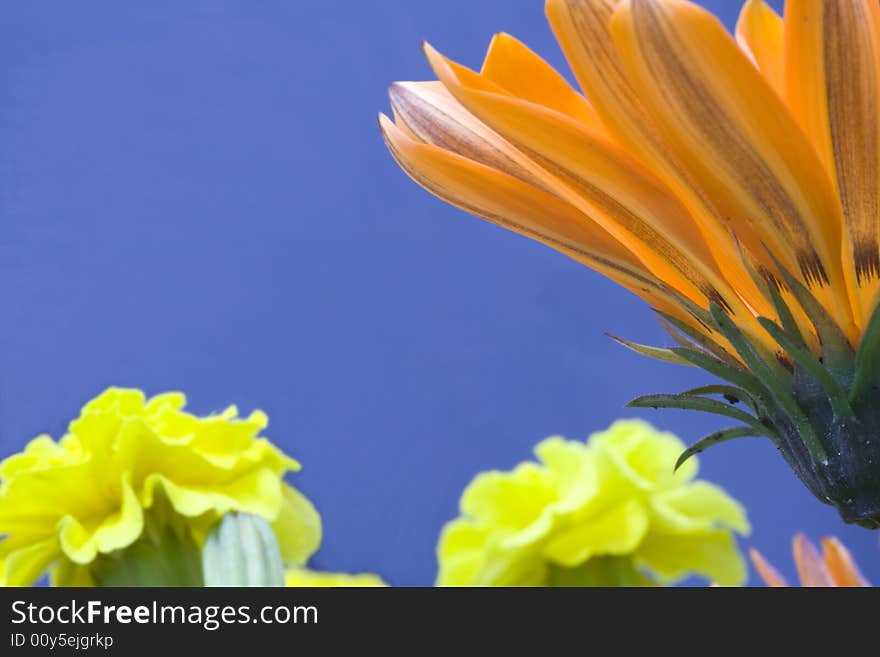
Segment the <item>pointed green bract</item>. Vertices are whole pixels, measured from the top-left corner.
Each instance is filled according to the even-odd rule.
[[[768,289],[778,316],[786,335],[792,343],[796,344],[800,348],[807,349],[806,343],[789,306],[785,302],[775,280],[767,284]]]
[[[846,392],[843,388],[831,374],[807,349],[796,344],[792,341],[782,328],[767,318],[759,317],[758,321],[795,362],[798,365],[802,367],[822,385],[828,396],[834,410],[838,417],[852,417],[853,413]]]
[[[740,368],[729,365],[703,352],[691,349],[679,348],[670,348],[673,352],[704,370],[749,392],[757,398],[767,393],[757,378]]]
[[[866,328],[855,359],[855,370],[853,383],[849,395],[850,402],[855,406],[864,406],[872,403],[877,404],[880,393],[880,304],[877,305]]]
[[[713,302],[709,308],[721,332],[734,348],[748,368],[765,387],[772,389],[773,384],[785,376],[782,366],[772,358],[761,352],[744,334],[721,308]]]
[[[777,321],[766,317],[755,318],[767,337],[748,335],[722,307],[711,303],[705,323],[708,334],[704,336],[682,321],[658,312],[660,322],[678,344],[666,350],[723,380],[727,384],[699,387],[678,395],[651,395],[635,399],[630,406],[695,410],[735,418],[747,426],[722,431],[699,440],[682,455],[682,460],[715,444],[747,435],[769,436],[799,478],[820,501],[833,505],[847,522],[880,529],[880,379],[880,311],[874,312],[855,353],[843,332],[809,291],[780,268],[792,293],[816,331],[822,350],[820,358],[811,351],[779,288],[767,281],[778,315]],[[753,415],[732,406],[737,401],[744,401]],[[716,334],[723,337],[730,353],[710,336]]]
[[[814,459],[821,461],[827,459],[825,449],[806,415],[792,394],[790,376],[787,381],[780,365],[771,366],[757,351],[752,344],[718,305],[712,303],[710,310],[720,329],[746,363],[749,368],[763,384],[772,397],[774,402],[780,406],[797,426],[801,439],[807,447]]]
[[[699,440],[685,450],[679,457],[675,465],[675,471],[689,459],[712,446],[742,437],[759,437],[763,435],[753,427],[749,426],[742,427],[733,427],[713,433]]]
[[[648,346],[626,340],[610,334],[607,334],[609,338],[635,352],[653,359],[671,363],[690,366],[694,364],[690,362],[668,349]]]
[[[797,300],[815,328],[822,345],[824,360],[827,366],[834,372],[844,372],[852,368],[854,354],[851,344],[838,325],[812,293],[791,274],[771,253],[772,257],[790,290]]]
[[[736,360],[723,348],[707,336],[695,330],[684,322],[661,311],[655,311],[658,315],[658,321],[664,329],[681,347],[698,350],[705,350],[720,360],[734,367],[738,366]],[[678,332],[685,335],[688,339],[684,339]]]
[[[229,513],[210,531],[202,551],[202,567],[205,586],[283,586],[285,574],[279,544],[271,527],[262,517],[246,513]]]
[[[734,404],[740,402],[747,404],[757,415],[758,409],[757,403],[748,392],[734,386],[715,384],[696,388],[686,391],[680,394],[691,396],[719,395],[724,397],[729,403]]]
[[[713,399],[680,394],[655,394],[639,397],[629,402],[628,407],[639,408],[673,408],[687,410],[695,410],[730,417],[766,432],[758,419],[741,410],[730,405]]]

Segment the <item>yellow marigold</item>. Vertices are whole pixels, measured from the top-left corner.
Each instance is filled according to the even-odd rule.
[[[308,588],[321,587],[384,587],[388,585],[377,575],[368,573],[354,574],[315,571],[304,569],[292,569],[286,572],[285,583],[286,587],[304,587]]]
[[[678,438],[639,420],[621,420],[582,443],[558,437],[547,438],[534,449],[539,462],[524,462],[509,472],[492,471],[479,474],[462,493],[460,517],[445,525],[438,546],[439,586],[541,586],[638,585],[673,582],[693,573],[724,585],[741,585],[746,579],[746,565],[732,532],[746,534],[751,530],[743,507],[717,486],[695,478],[698,466],[693,458],[675,472],[673,467],[684,446]]]
[[[79,417],[70,424],[68,433],[57,442],[44,434],[31,441],[23,451],[0,462],[0,537],[0,585],[29,585],[50,569],[55,585],[93,585],[103,557],[111,558],[127,547],[143,552],[149,549],[149,535],[158,527],[176,538],[200,546],[208,529],[227,511],[245,511],[261,516],[273,525],[286,564],[301,566],[318,547],[321,536],[320,518],[310,501],[282,480],[286,472],[300,470],[300,465],[258,434],[267,426],[267,416],[259,410],[242,419],[233,405],[220,414],[198,417],[184,411],[185,395],[173,392],[147,398],[140,390],[111,388],[85,405]]]

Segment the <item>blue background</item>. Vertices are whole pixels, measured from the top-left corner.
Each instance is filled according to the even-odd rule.
[[[609,342],[605,330],[647,343],[666,342],[646,305],[601,277],[545,248],[450,208],[409,182],[386,153],[375,122],[390,81],[429,77],[418,43],[424,38],[462,62],[477,66],[493,32],[508,30],[562,68],[565,63],[545,21],[541,0],[388,0],[377,2],[210,1],[123,3],[109,1],[3,3],[0,24],[0,290],[0,454],[11,453],[41,431],[59,435],[84,402],[110,384],[186,391],[193,409],[208,413],[235,401],[244,412],[259,406],[271,415],[269,435],[305,465],[292,480],[314,500],[325,521],[325,541],[312,566],[341,571],[376,571],[396,585],[431,584],[435,574],[434,544],[441,525],[455,515],[459,493],[478,470],[509,467],[529,457],[532,444],[553,433],[580,439],[621,416],[642,415],[690,441],[720,426],[714,418],[674,411],[635,413],[622,407],[642,393],[683,390],[706,380],[697,371],[649,361]],[[842,536],[874,582],[880,582],[878,534],[842,525],[835,511],[814,501],[767,442],[747,439],[715,448],[702,457],[702,473],[746,503],[755,531],[744,544],[757,546],[786,574],[793,575],[789,543],[795,531]],[[738,2],[705,2],[732,26]]]

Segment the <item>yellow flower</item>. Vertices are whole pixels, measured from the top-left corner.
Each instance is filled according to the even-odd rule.
[[[163,530],[176,539],[201,545],[209,528],[226,512],[243,511],[261,516],[273,525],[286,564],[301,566],[318,547],[321,536],[320,518],[312,505],[302,494],[282,481],[286,472],[300,470],[300,465],[258,434],[267,426],[267,416],[258,410],[242,419],[233,405],[218,415],[198,417],[184,411],[185,397],[179,393],[166,393],[147,399],[140,390],[111,388],[85,405],[79,417],[70,424],[68,433],[58,443],[44,435],[33,439],[22,452],[0,462],[0,537],[0,585],[29,585],[51,568],[55,585],[95,584],[95,568],[106,566],[100,559],[138,543],[135,549],[149,551],[149,533]]]
[[[577,91],[540,57],[508,34],[495,36],[479,73],[453,62],[428,45],[424,49],[439,81],[395,83],[389,91],[395,120],[380,115],[380,126],[394,158],[415,181],[451,204],[539,241],[600,272],[647,300],[679,345],[665,350],[625,343],[636,350],[669,361],[702,367],[735,386],[704,388],[681,395],[656,395],[637,400],[634,405],[696,409],[735,418],[741,424],[713,435],[694,450],[744,435],[769,436],[814,495],[838,508],[846,521],[880,527],[880,441],[871,439],[880,423],[880,198],[880,10],[875,0],[787,0],[783,19],[761,0],[746,1],[734,37],[705,9],[684,0],[546,0],[546,13],[583,93]],[[748,412],[724,402],[745,401]]]
[[[304,569],[292,569],[286,572],[285,583],[286,587],[305,587],[309,588],[318,587],[384,587],[388,585],[377,575],[365,573],[361,574],[348,574],[316,571]]]
[[[674,473],[673,465],[683,446],[674,435],[657,431],[646,422],[621,419],[605,431],[592,435],[586,444],[555,437],[543,441],[534,449],[539,462],[524,462],[509,472],[482,472],[468,486],[461,497],[461,516],[445,526],[438,545],[439,586],[630,586],[672,582],[696,573],[724,585],[740,585],[746,578],[745,564],[732,532],[748,533],[750,529],[744,509],[718,486],[696,479],[697,465],[693,459]]]
[[[822,553],[802,534],[798,534],[794,537],[792,546],[795,562],[802,587],[867,587],[871,585],[860,571],[848,549],[836,537],[826,537],[822,539]],[[785,578],[769,564],[757,550],[751,548],[750,556],[758,572],[767,585],[771,587],[785,587],[789,586]]]

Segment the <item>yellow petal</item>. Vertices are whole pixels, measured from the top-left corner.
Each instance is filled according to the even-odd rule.
[[[15,551],[8,555],[4,560],[0,560],[0,586],[29,586],[38,580],[44,573],[52,562],[56,560],[61,554],[56,537],[51,538]]]
[[[671,433],[659,431],[643,420],[616,420],[608,429],[592,434],[589,439],[589,445],[607,459],[620,476],[637,489],[647,492],[658,491],[685,484],[696,476],[699,468],[698,459],[690,459],[676,470],[673,465],[686,447],[678,437]]]
[[[863,327],[869,318],[880,279],[880,205],[880,48],[880,5],[872,0],[790,0],[786,5],[786,93],[790,107],[814,145],[838,190],[849,241],[843,246],[851,298],[856,306],[856,321]]]
[[[59,524],[59,540],[62,551],[72,561],[79,564],[86,564],[92,561],[98,553],[108,553],[128,546],[138,538],[143,530],[144,522],[143,510],[127,478],[124,476],[121,488],[121,498],[118,510],[104,515],[96,522],[89,518],[76,518],[70,515],[63,517]]]
[[[742,9],[736,27],[736,40],[745,53],[749,56],[776,92],[781,98],[785,98],[784,77],[785,66],[784,25],[782,18],[763,0],[747,0]]]
[[[734,530],[742,534],[748,534],[751,529],[744,508],[721,488],[706,481],[697,481],[659,493],[652,500],[652,509],[655,515],[654,522],[662,531],[684,533],[711,529],[721,526]]]
[[[486,528],[477,526],[470,520],[459,518],[444,525],[437,547],[437,556],[439,567],[437,581],[437,586],[466,586],[475,584],[479,577],[479,571],[484,555],[483,551],[489,538],[490,530]]]
[[[605,133],[605,129],[597,112],[583,95],[573,89],[563,76],[538,55],[512,36],[501,32],[493,38],[487,53],[481,72],[484,77],[501,87],[514,96],[533,103],[539,104],[568,116],[572,119],[590,126],[596,132]]]
[[[203,485],[198,483],[176,482],[169,477],[155,473],[148,476],[144,483],[141,500],[145,508],[149,508],[155,499],[157,489],[161,489],[176,512],[180,515],[193,518],[209,512],[220,515],[233,510],[242,511],[258,515],[272,522],[277,519],[281,506],[282,497],[281,484],[277,476],[268,469],[260,468],[231,478],[226,481]]]
[[[278,517],[271,525],[278,541],[284,563],[289,566],[303,566],[308,559],[320,546],[322,534],[322,525],[320,516],[310,501],[302,493],[284,483],[283,488],[283,500]]]
[[[673,582],[690,574],[698,574],[723,586],[741,586],[748,576],[745,562],[737,547],[736,541],[731,532],[723,530],[712,530],[703,532],[682,535],[650,532],[636,553],[637,561],[646,566],[664,580]]]
[[[648,530],[649,522],[647,511],[638,499],[630,499],[599,514],[592,515],[568,530],[557,531],[552,539],[544,548],[543,553],[545,557],[558,564],[567,567],[577,566],[593,556],[629,554],[639,545]]]
[[[810,286],[850,333],[854,334],[840,257],[841,230],[838,205],[828,180],[814,152],[782,102],[713,15],[694,4],[677,0],[623,0],[617,7],[610,26],[621,57],[637,83],[642,101],[655,116],[667,142],[724,214],[743,222],[739,227],[755,235]]]
[[[308,588],[325,587],[340,587],[344,588],[359,587],[384,587],[388,585],[378,576],[370,573],[352,574],[315,571],[303,569],[295,569],[285,572],[285,587],[304,587]]]
[[[545,467],[552,478],[559,499],[554,503],[554,510],[561,513],[570,513],[579,509],[598,493],[598,478],[593,457],[586,445],[581,442],[567,440],[559,436],[555,436],[544,440],[534,448],[535,454]]]
[[[461,513],[474,519],[479,523],[513,529],[521,529],[532,523],[540,514],[544,507],[556,499],[556,492],[541,468],[534,463],[524,463],[510,473],[494,471],[481,473],[469,484],[461,499]]]

